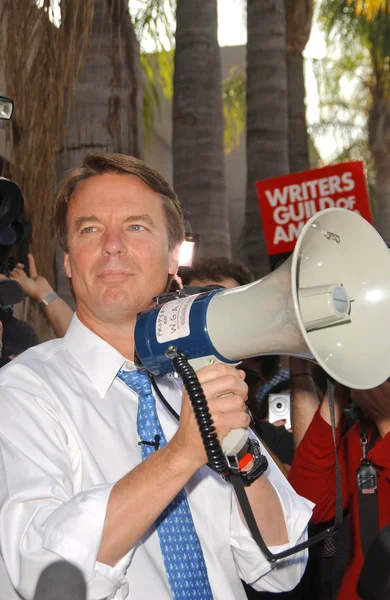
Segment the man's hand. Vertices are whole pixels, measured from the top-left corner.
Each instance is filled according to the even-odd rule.
[[[220,363],[201,368],[197,374],[207,400],[209,408],[220,442],[233,429],[249,427],[250,418],[246,411],[246,403],[248,388],[244,380],[245,373],[230,366]],[[183,456],[199,468],[207,463],[207,458],[191,404],[186,392],[183,392],[182,407],[179,428],[171,442],[171,446]]]
[[[26,295],[38,302],[43,298],[53,292],[53,289],[45,277],[38,275],[34,258],[31,252],[28,256],[30,277],[26,275],[24,264],[18,263],[13,271],[11,271],[9,277],[19,283],[22,287]]]

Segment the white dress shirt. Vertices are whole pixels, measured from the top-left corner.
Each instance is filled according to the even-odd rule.
[[[106,342],[86,328],[75,316],[65,337],[42,344],[27,351],[0,371],[0,546],[3,559],[14,586],[23,598],[32,600],[39,575],[45,566],[61,558],[70,561],[82,570],[87,580],[89,600],[110,599],[169,600],[171,596],[156,530],[152,527],[130,552],[113,567],[97,562],[109,496],[114,484],[141,462],[136,425],[137,395],[115,376],[126,362],[123,356]],[[239,516],[232,487],[207,467],[203,467],[185,486],[193,518],[202,546],[211,586],[215,600],[242,600],[246,599],[240,577],[257,589],[278,592],[293,588],[301,578],[307,559],[307,551],[271,566],[257,546]],[[296,494],[269,457],[270,466],[265,475],[274,485],[283,507],[289,539],[292,545],[305,540],[312,504]],[[172,376],[158,379],[160,389],[176,411],[180,413],[181,397],[178,382]],[[158,415],[168,442],[177,430],[177,421],[157,398]],[[1,586],[0,600],[12,600],[9,593]],[[272,547],[273,551],[284,550],[287,546]],[[135,513],[128,519],[138,519]]]

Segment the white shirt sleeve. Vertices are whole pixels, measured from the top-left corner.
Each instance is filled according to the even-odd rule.
[[[83,573],[87,582],[88,600],[99,600],[105,598],[121,599],[126,597],[128,590],[125,574],[130,561],[132,552],[126,555],[113,567],[96,562],[102,536],[108,500],[114,483],[96,485],[85,490],[81,490],[83,481],[82,462],[70,434],[60,422],[49,404],[23,390],[12,388],[0,390],[0,545],[3,559],[15,589],[27,600],[33,599],[38,579],[43,569],[49,564],[62,558],[77,566]]]
[[[234,493],[231,518],[231,545],[237,569],[240,577],[258,591],[267,591],[276,593],[291,590],[298,584],[304,572],[308,557],[308,549],[272,564],[267,560],[250,533],[240,516]],[[313,503],[298,495],[280,471],[264,447],[262,446],[262,453],[266,455],[269,463],[269,467],[263,476],[267,476],[277,493],[283,510],[289,543],[281,546],[270,546],[271,553],[278,553],[306,540],[307,536],[307,528],[312,512]]]

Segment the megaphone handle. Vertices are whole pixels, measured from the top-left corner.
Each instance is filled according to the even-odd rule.
[[[243,428],[242,428],[232,430],[226,435],[221,444],[224,454],[228,456],[232,456],[237,455],[244,446],[249,436],[248,430]]]
[[[221,445],[224,455],[231,456],[237,455],[244,446],[249,436],[248,430],[241,428],[230,431],[222,441]],[[220,361],[213,356],[206,356],[188,361],[195,371],[206,366]],[[222,397],[230,396],[230,393],[219,396]],[[236,365],[240,364],[238,361]]]

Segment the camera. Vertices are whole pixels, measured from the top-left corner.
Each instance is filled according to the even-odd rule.
[[[0,177],[0,274],[8,275],[18,262],[26,263],[28,248],[29,222],[23,217],[24,199],[20,189],[16,183],[4,177]],[[21,302],[24,298],[24,291],[18,282],[9,280],[0,280],[0,309],[8,307]],[[12,117],[14,106],[12,99],[0,93],[0,120],[8,120]]]
[[[286,420],[285,425],[286,429],[291,429],[290,393],[281,393],[279,394],[269,394],[268,399],[268,421],[271,423],[281,420]]]
[[[7,96],[0,94],[0,119],[5,120],[10,120],[12,116],[13,112],[14,106],[13,100]]]

